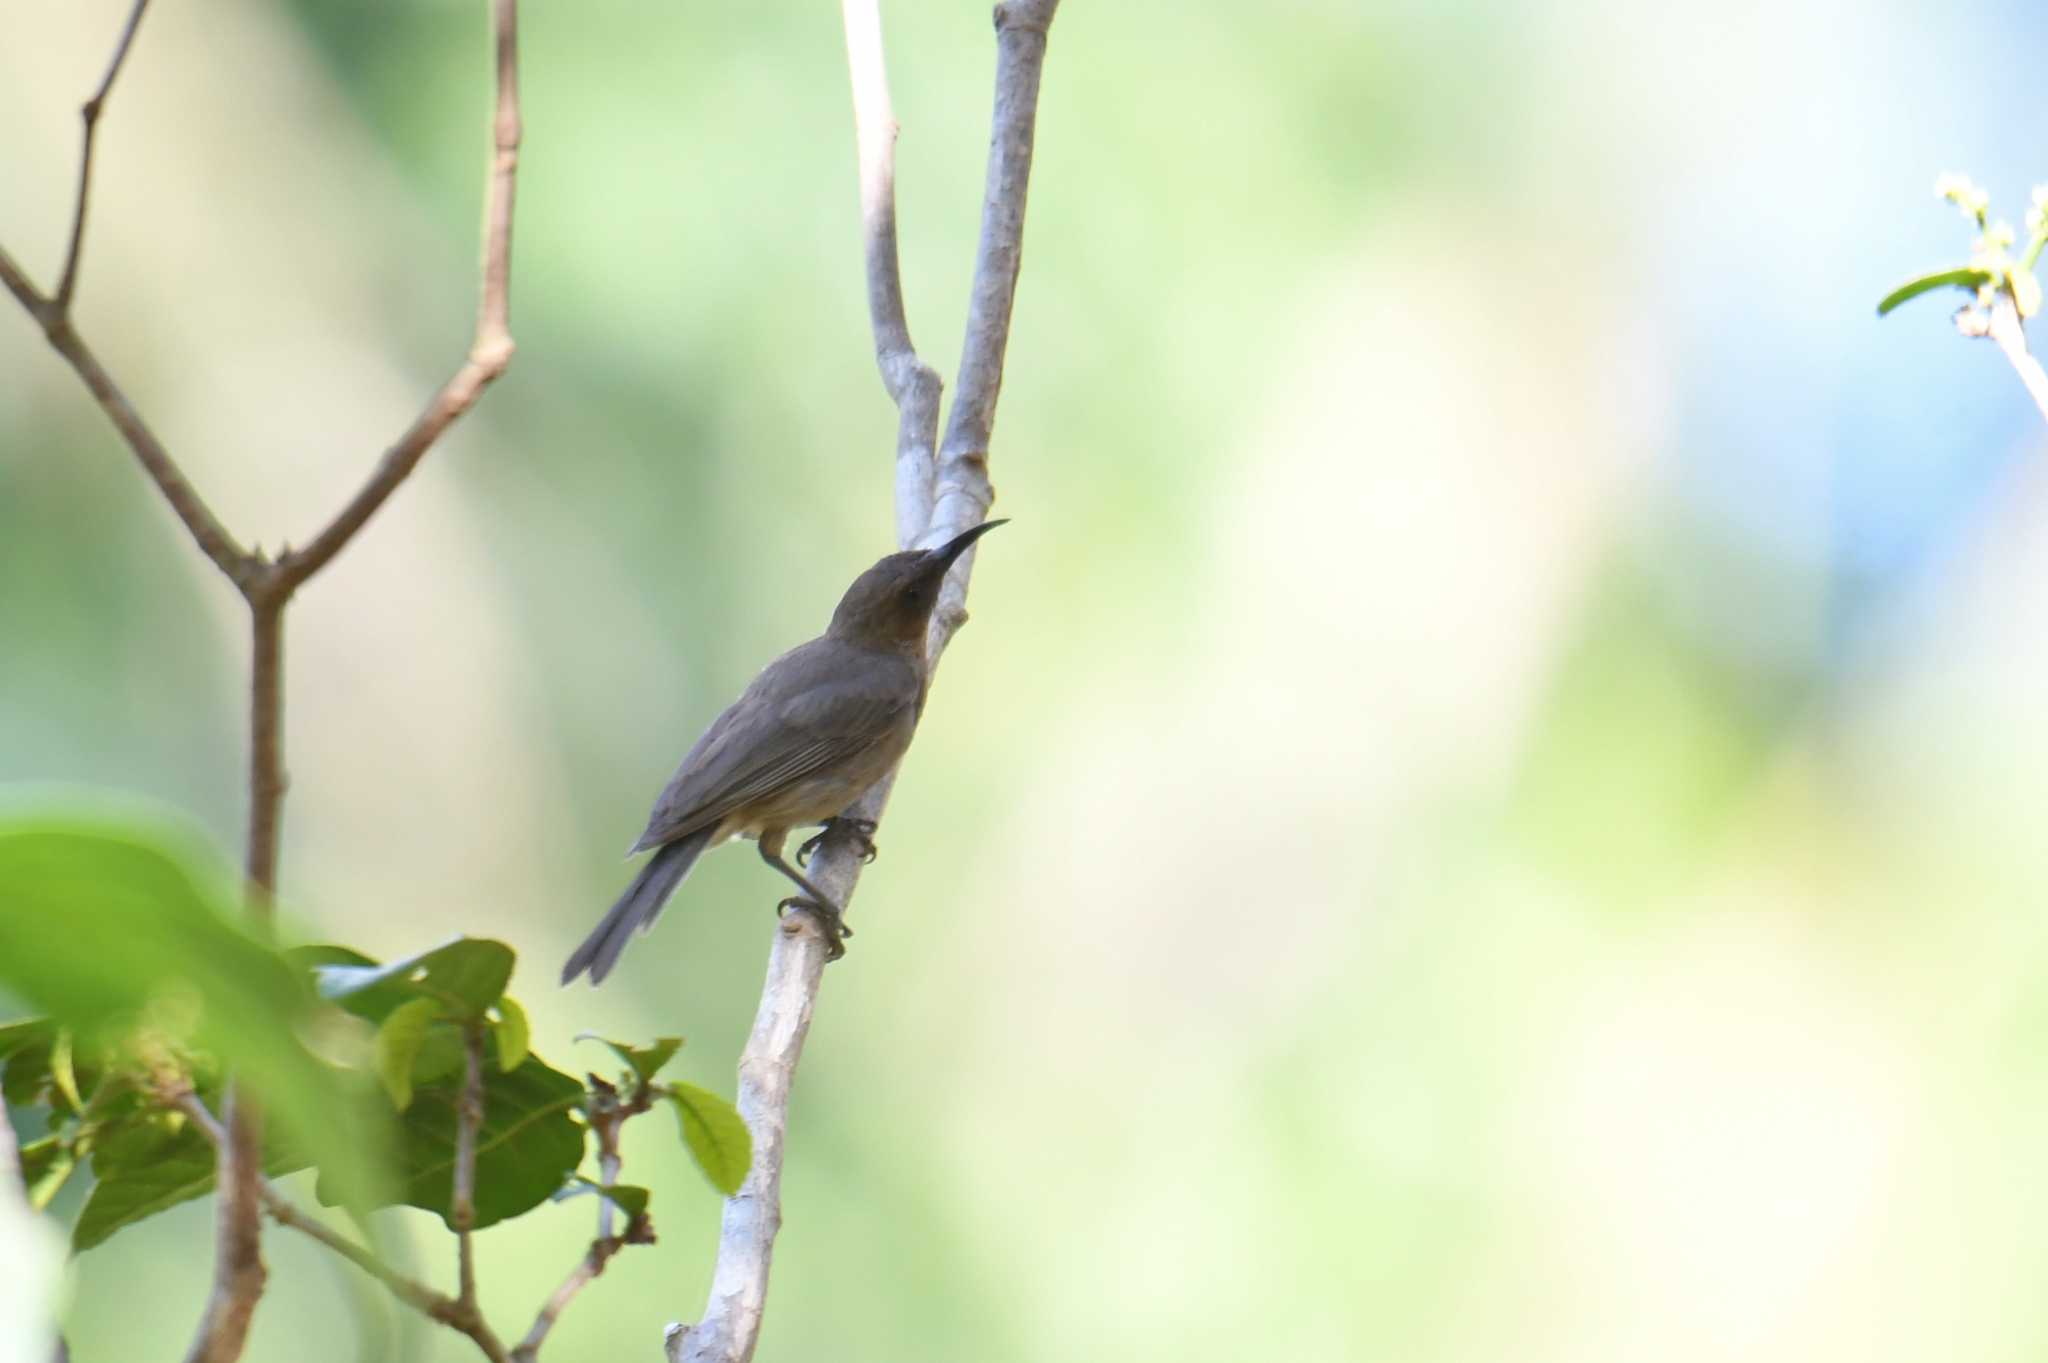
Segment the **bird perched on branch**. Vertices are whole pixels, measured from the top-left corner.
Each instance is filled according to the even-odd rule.
[[[871,858],[873,823],[841,817],[849,805],[897,764],[911,740],[928,686],[927,630],[947,571],[982,534],[1006,522],[997,519],[975,526],[936,548],[891,554],[860,575],[844,594],[825,633],[772,661],[696,742],[653,807],[647,828],[630,852],[656,852],[562,969],[565,985],[587,970],[593,984],[604,980],[633,934],[648,927],[704,850],[733,837],[757,839],[761,857],[803,891],[777,905],[814,914],[826,932],[833,960],[844,953],[842,909],[782,856],[787,832],[796,827],[823,824],[826,830],[798,848],[799,863],[832,832],[850,834]]]

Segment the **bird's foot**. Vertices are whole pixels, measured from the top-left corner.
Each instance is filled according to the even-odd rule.
[[[827,839],[836,836],[844,836],[853,841],[864,863],[873,862],[878,852],[873,838],[877,825],[873,820],[840,816],[827,820],[819,833],[806,840],[797,849],[798,866],[804,866]]]
[[[845,921],[843,913],[834,905],[808,896],[792,896],[779,902],[777,906],[778,917],[793,909],[808,914],[816,921],[827,943],[828,948],[827,961],[834,961],[846,955],[844,940],[854,934],[853,930]]]

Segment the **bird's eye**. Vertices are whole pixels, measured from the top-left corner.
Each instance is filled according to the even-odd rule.
[[[900,599],[902,604],[907,607],[915,607],[921,604],[920,599],[921,594],[918,588],[912,587],[902,591]]]

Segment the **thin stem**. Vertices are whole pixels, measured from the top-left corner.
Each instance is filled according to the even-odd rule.
[[[248,787],[250,792],[246,852],[246,876],[250,888],[248,907],[253,919],[268,920],[277,883],[281,805],[286,785],[282,759],[284,599],[262,594],[251,599],[252,648]]]
[[[472,407],[484,390],[507,369],[515,348],[509,329],[509,293],[512,223],[522,126],[517,71],[517,0],[489,0],[494,12],[496,91],[492,128],[492,148],[477,321],[468,358],[436,394],[399,440],[384,453],[367,482],[310,544],[281,558],[276,569],[287,592],[320,570],[353,538],[417,465],[443,432]]]
[[[217,1146],[215,1271],[212,1288],[199,1328],[186,1357],[188,1363],[233,1363],[245,1346],[249,1324],[268,1277],[260,1253],[261,1159],[261,1116],[231,1082],[224,1097],[220,1125],[227,1138]]]
[[[75,290],[87,218],[98,121],[112,87],[124,64],[149,0],[136,0],[120,35],[116,47],[99,87],[81,109],[84,131],[76,200],[65,260],[52,303],[58,317],[67,317]]]
[[[309,1236],[385,1286],[401,1302],[470,1337],[493,1363],[506,1363],[503,1347],[477,1313],[395,1268],[366,1247],[360,1245],[297,1206],[266,1182],[260,1184],[258,1194],[262,1208],[279,1224]],[[225,1136],[225,1128],[195,1093],[187,1090],[170,1097],[171,1105],[187,1115],[217,1146]]]
[[[257,567],[217,518],[123,392],[52,302],[42,297],[4,248],[0,248],[0,284],[4,284],[42,329],[50,344],[73,368],[125,441],[203,553],[238,587],[245,586]]]
[[[527,1334],[510,1354],[511,1363],[532,1363],[546,1337],[571,1300],[587,1285],[601,1275],[612,1257],[626,1244],[640,1242],[635,1236],[637,1223],[623,1235],[602,1237],[592,1243],[583,1257],[543,1304]]]
[[[2031,354],[2027,344],[2023,323],[2014,304],[2009,296],[2002,294],[1993,302],[1987,333],[1995,341],[2018,375],[2044,419],[2048,421],[2048,373],[2044,373],[2043,366]]]
[[[476,1215],[474,1199],[477,1136],[484,1114],[482,1066],[484,1034],[482,1024],[473,1022],[464,1024],[464,1083],[457,1107],[457,1134],[450,1222],[458,1238],[459,1302],[473,1312],[476,1306],[476,1282],[472,1239]]]
[[[862,211],[865,271],[876,360],[885,388],[899,413],[895,488],[898,526],[921,532],[929,522],[942,381],[936,371],[918,357],[909,332],[901,284],[896,213],[894,152],[898,134],[888,87],[878,0],[843,0],[842,11],[855,116]]]

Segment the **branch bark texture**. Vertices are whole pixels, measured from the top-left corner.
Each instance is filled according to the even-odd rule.
[[[936,455],[940,380],[912,346],[902,295],[894,199],[894,148],[898,129],[891,113],[876,0],[843,0],[860,169],[865,264],[875,353],[884,385],[899,414],[895,477],[898,541],[903,548],[939,543],[982,522],[994,498],[986,463],[1017,280],[1038,98],[1048,33],[1059,0],[1021,0],[996,7],[997,71],[987,183],[958,388],[944,447]],[[739,1063],[738,1107],[753,1136],[753,1165],[739,1192],[726,1202],[717,1261],[705,1313],[694,1326],[671,1325],[665,1342],[670,1363],[749,1363],[759,1340],[774,1242],[781,1223],[780,1186],[794,1073],[813,1017],[827,946],[809,916],[791,915],[774,937],[757,1015]],[[974,556],[971,550],[950,573],[926,643],[933,666],[966,617],[964,600]],[[822,847],[810,875],[836,903],[848,906],[862,866],[857,848],[836,838]],[[879,822],[896,775],[892,772],[862,797],[848,814]]]

